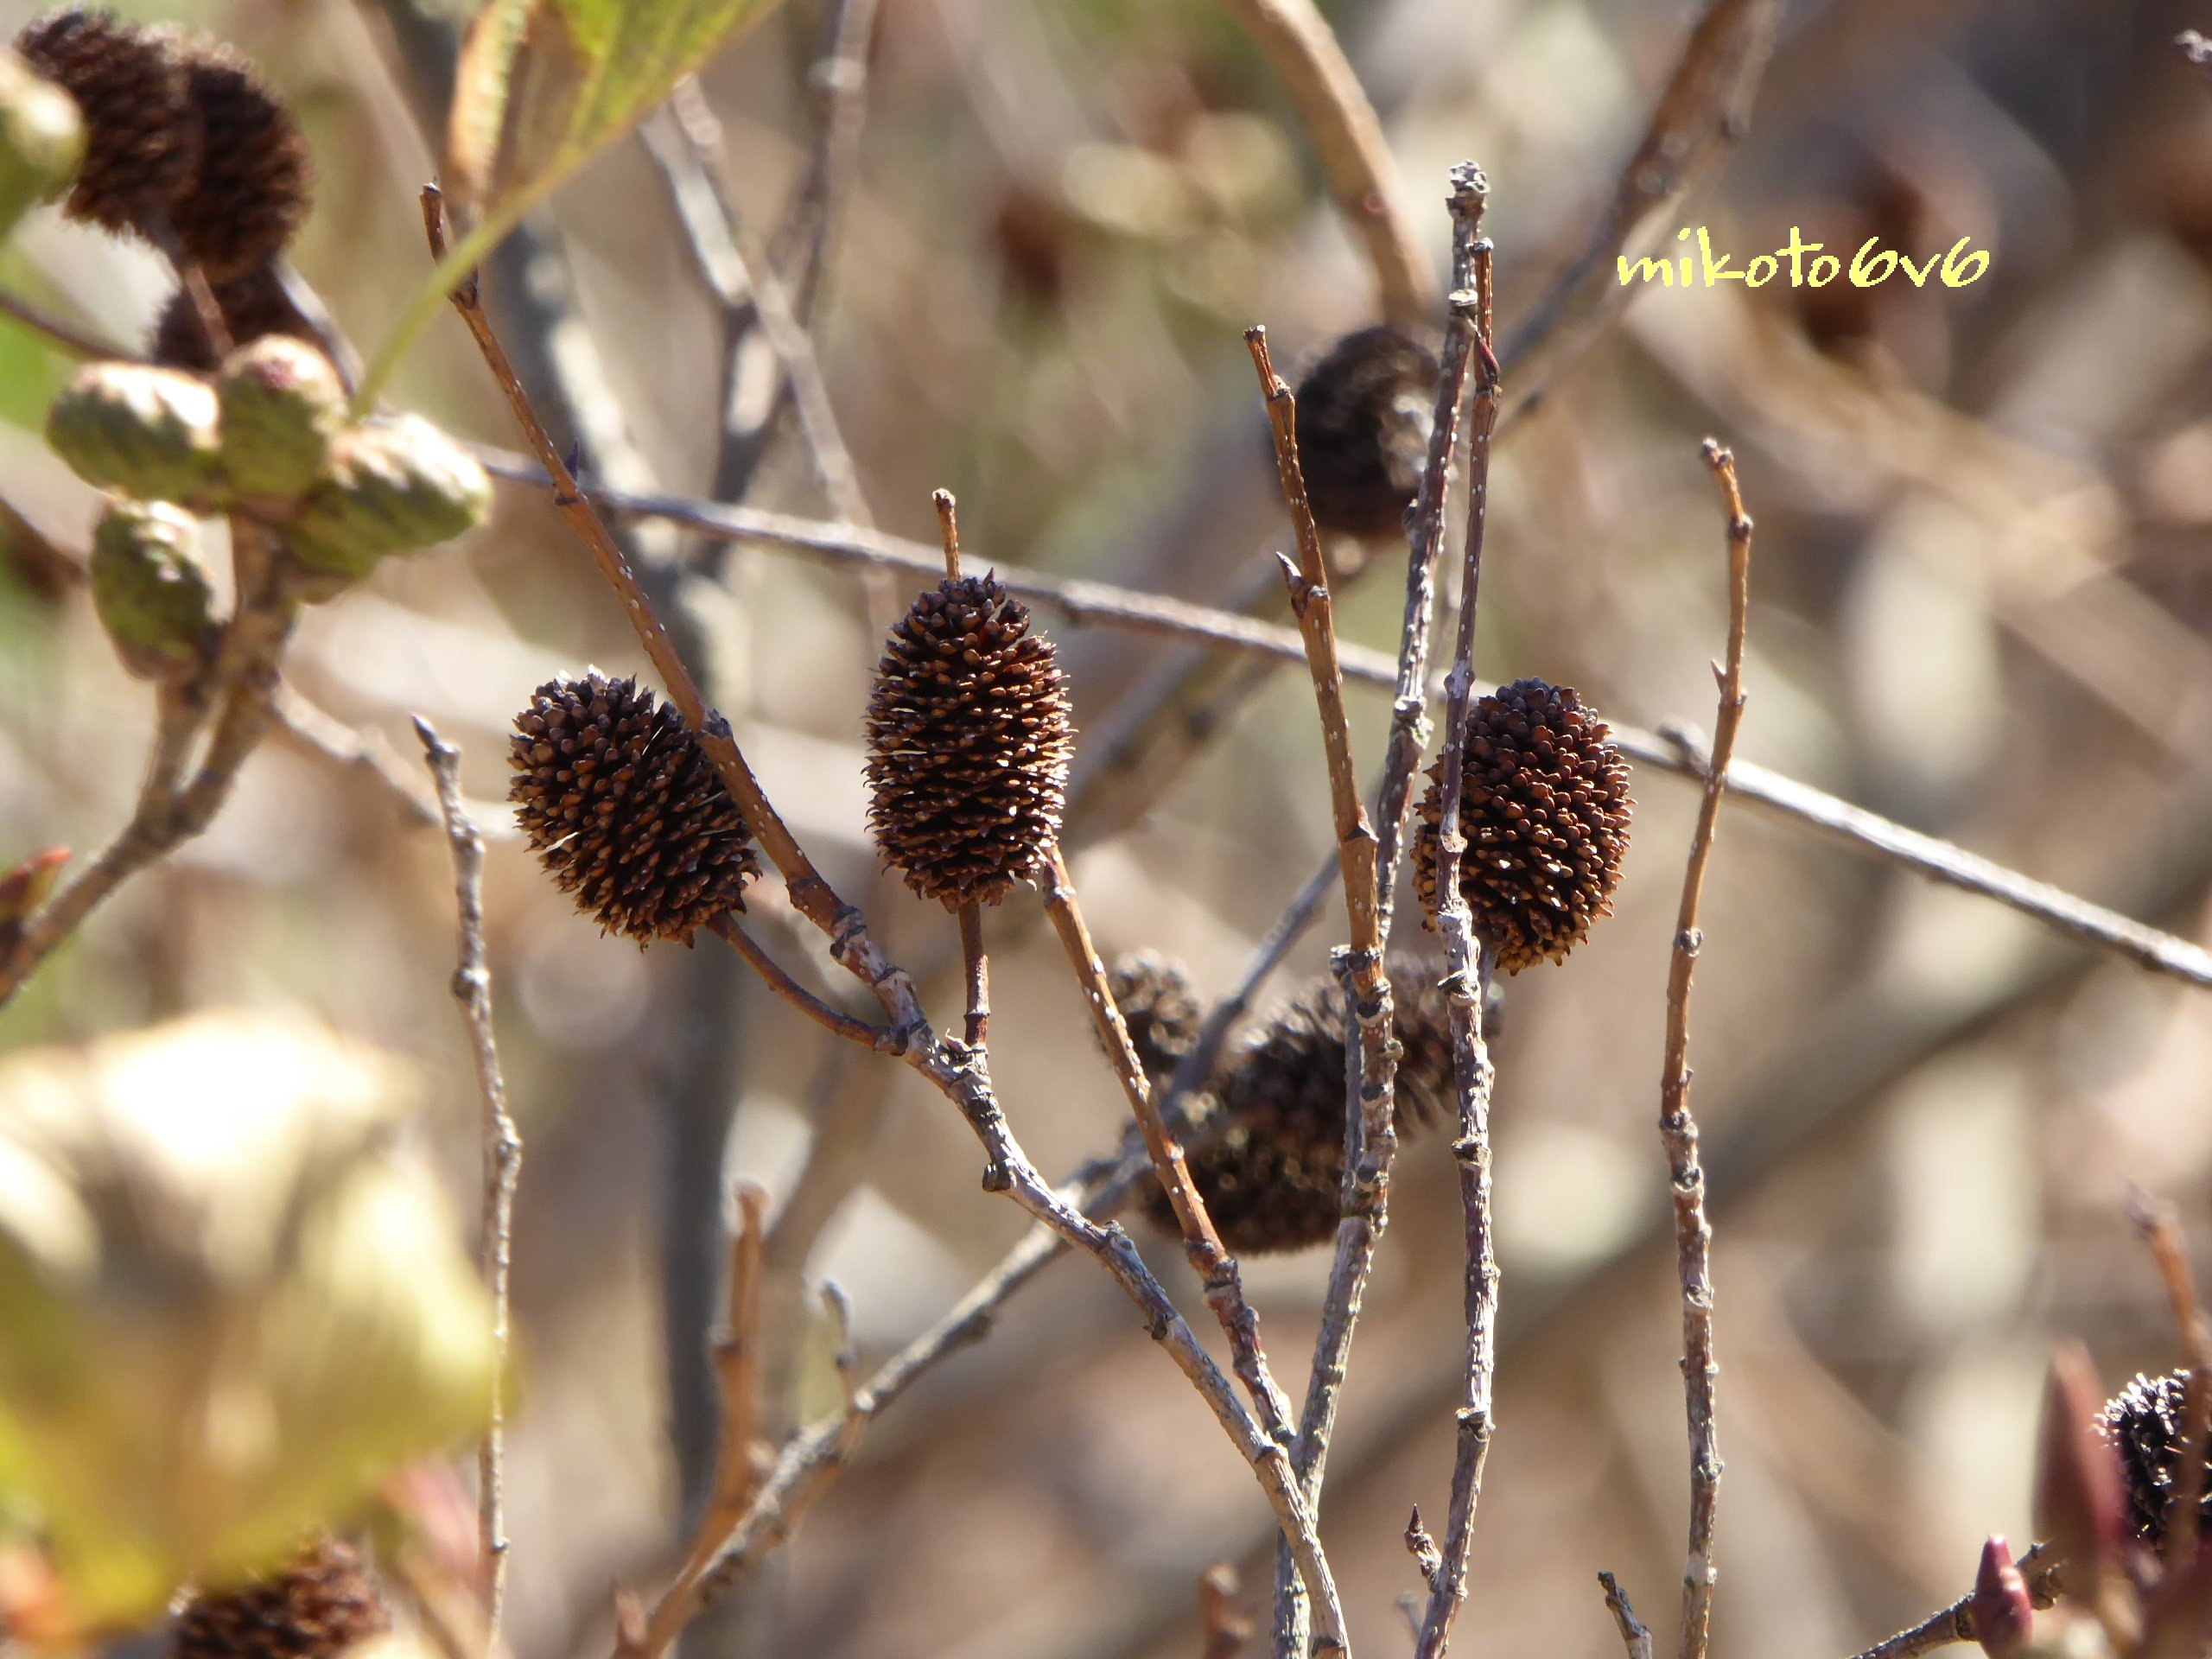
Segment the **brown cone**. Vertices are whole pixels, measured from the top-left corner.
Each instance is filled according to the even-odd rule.
[[[631,679],[610,680],[593,671],[579,681],[560,677],[539,687],[528,708],[515,718],[510,794],[521,827],[556,883],[604,928],[645,944],[661,938],[684,942],[718,914],[743,909],[742,893],[760,870],[745,823],[696,739],[677,714]]]
[[[16,38],[16,48],[34,68],[72,94],[83,118],[86,143],[83,162],[64,209],[70,217],[118,232],[142,229],[165,220],[192,185],[200,162],[200,129],[188,114],[188,75],[177,39],[168,31],[142,29],[99,10],[73,6],[48,14],[26,26]]]
[[[951,907],[1000,902],[1015,883],[1036,876],[1058,837],[1074,733],[1066,683],[1051,642],[1033,630],[1027,609],[990,575],[946,580],[920,596],[891,632],[876,677],[867,720],[871,830],[884,863],[902,869],[912,891]]]
[[[1296,1250],[1332,1236],[1341,1215],[1348,1022],[1345,1001],[1332,980],[1315,981],[1274,1014],[1215,1084],[1218,1106],[1208,1135],[1187,1153],[1188,1168],[1224,1243],[1236,1255]],[[1396,1076],[1396,1125],[1408,1134],[1455,1114],[1449,1007],[1432,967],[1406,962],[1392,965],[1395,1031],[1402,1051]],[[1177,1230],[1165,1192],[1154,1179],[1141,1190],[1145,1213],[1166,1231]]]
[[[212,290],[235,347],[270,334],[287,335],[321,348],[321,340],[312,325],[292,303],[274,266],[264,265],[233,281],[212,285]],[[188,295],[181,289],[172,295],[160,315],[148,346],[148,355],[161,365],[207,372],[219,366],[219,359],[210,346]]]
[[[2101,1428],[2120,1455],[2128,1498],[2130,1523],[2135,1534],[2156,1549],[2162,1547],[2177,1471],[2188,1373],[2186,1370],[2158,1376],[2137,1376],[2103,1409]],[[2212,1532],[2212,1469],[2208,1470],[2201,1505],[2204,1531]]]
[[[1109,988],[1128,1030],[1132,1044],[1147,1080],[1156,1087],[1164,1086],[1195,1046],[1205,1014],[1181,963],[1148,950],[1122,956],[1109,974]]]
[[[190,113],[203,136],[197,182],[171,209],[171,223],[180,243],[212,283],[232,281],[258,270],[289,244],[310,206],[315,169],[306,141],[287,108],[265,87],[250,59],[223,42],[198,39],[187,50]]]
[[[1301,469],[1315,523],[1323,529],[1362,538],[1402,534],[1406,512],[1415,499],[1425,465],[1440,366],[1431,350],[1407,334],[1386,326],[1361,330],[1341,339],[1305,378],[1296,391],[1296,431]]]
[[[269,1576],[229,1589],[196,1592],[176,1617],[174,1634],[173,1659],[334,1659],[356,1644],[387,1631],[391,1623],[375,1583],[351,1547],[326,1538],[311,1544],[289,1566]]]
[[[1495,948],[1497,968],[1509,974],[1565,956],[1610,909],[1630,835],[1629,769],[1605,726],[1572,690],[1528,678],[1501,688],[1471,709],[1465,744],[1459,823],[1466,842],[1459,875],[1478,938]],[[1442,760],[1431,765],[1413,847],[1415,886],[1431,927],[1434,926]]]

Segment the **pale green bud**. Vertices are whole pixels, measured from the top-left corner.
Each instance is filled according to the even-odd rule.
[[[83,367],[58,397],[48,413],[48,438],[56,454],[86,482],[140,499],[203,505],[220,501],[224,493],[219,448],[219,410],[214,390],[197,378],[173,371],[130,363],[101,362]]]
[[[111,497],[95,526],[88,575],[95,611],[128,671],[142,678],[181,680],[200,668],[211,624],[214,595],[200,557],[198,523],[188,514],[169,504]]]
[[[289,336],[270,334],[236,350],[225,362],[216,381],[223,464],[233,491],[239,495],[291,499],[305,493],[324,467],[346,418],[346,397],[337,374],[327,359],[310,345]]]
[[[17,54],[0,48],[0,234],[3,234],[33,206],[60,193],[74,177],[85,148],[83,125],[75,101],[60,87],[35,75]]]
[[[285,533],[287,545],[299,563],[321,575],[348,580],[364,575],[384,556],[451,539],[483,521],[491,505],[491,481],[480,464],[434,424],[410,415],[346,430],[334,442],[325,470]]]

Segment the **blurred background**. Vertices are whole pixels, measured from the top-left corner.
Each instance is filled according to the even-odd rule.
[[[2212,88],[2169,43],[2212,16],[2175,0],[1796,0],[1784,8],[1744,137],[1700,193],[1656,228],[1703,225],[1739,265],[1801,227],[1921,257],[1965,237],[1993,255],[1971,287],[1645,290],[1588,349],[1548,356],[1500,435],[1478,671],[1571,683],[1603,714],[1708,725],[1725,629],[1725,540],[1698,441],[1735,448],[1758,530],[1743,755],[2194,938],[2212,887]],[[1732,810],[1706,899],[1692,1058],[1712,1175],[1724,1452],[1716,1652],[1823,1659],[1866,1646],[1969,1584],[1981,1538],[2027,1534],[2028,1456],[2052,1342],[2086,1338],[2108,1383],[2173,1363],[2171,1326],[2122,1206],[2130,1181],[2211,1239],[2212,999],[1770,817]],[[931,490],[950,487],[972,563],[996,561],[1268,613],[1273,550],[1288,543],[1242,330],[1268,325],[1280,363],[1375,320],[1373,281],[1268,63],[1224,10],[1189,0],[880,0],[849,178],[817,264],[804,212],[822,102],[810,73],[842,9],[790,0],[702,78],[748,222],[810,316],[865,505],[884,529],[930,541]],[[541,1659],[598,1650],[611,1585],[657,1582],[714,1425],[703,1333],[715,1312],[724,1206],[734,1178],[789,1192],[812,1137],[851,1148],[779,1266],[849,1292],[871,1363],[932,1322],[1020,1235],[1021,1217],[981,1192],[975,1143],[943,1099],[900,1069],[834,1048],[715,944],[642,953],[599,936],[509,837],[491,848],[486,906],[509,1086],[528,1147],[514,1238],[522,1398],[509,1452],[515,1650]],[[1095,1269],[1061,1262],[873,1429],[797,1538],[690,1638],[697,1655],[1132,1659],[1198,1653],[1196,1578],[1227,1560],[1265,1625],[1271,1518],[1249,1475]],[[1497,1421],[1460,1645],[1470,1653],[1617,1654],[1594,1573],[1618,1572],[1656,1626],[1671,1622],[1688,1500],[1664,1160],[1655,1133],[1667,952],[1694,794],[1679,777],[1641,768],[1635,842],[1615,916],[1567,963],[1506,986],[1497,1055],[1497,1215],[1504,1272]],[[454,920],[443,839],[366,768],[273,742],[206,837],[130,886],[0,1014],[0,1049],[89,1037],[209,1007],[300,1006],[412,1060],[429,1083],[421,1133],[472,1210],[477,1127],[464,1035],[448,993]],[[1321,753],[1303,671],[1047,618],[1084,733],[1070,844],[1109,957],[1149,947],[1217,995],[1331,842]],[[490,273],[489,302],[563,443],[597,480],[836,517],[788,416],[762,424],[769,349],[703,283],[645,143],[626,139],[594,163]],[[1673,0],[1343,0],[1327,9],[1384,120],[1440,276],[1446,168],[1472,157],[1491,181],[1503,335],[1583,244],[1697,17]],[[303,702],[418,775],[408,715],[426,714],[462,753],[487,828],[505,824],[505,730],[557,671],[645,666],[616,606],[538,495],[505,489],[492,527],[314,611],[288,659]],[[633,543],[766,786],[945,1021],[950,921],[875,874],[865,835],[859,721],[887,615],[912,594],[781,550],[695,544],[664,526]],[[71,575],[92,499],[42,448],[67,360],[0,327],[0,864],[57,843],[95,848],[127,817],[150,724]],[[128,6],[220,34],[255,56],[315,143],[322,179],[301,269],[358,343],[372,346],[427,268],[415,191],[434,172],[454,19],[429,0]],[[1444,1508],[1459,1389],[1462,1242],[1444,1141],[1412,1142],[1399,1168],[1331,1469],[1324,1532],[1355,1630],[1378,1654],[1417,1586],[1403,1528]],[[1052,1175],[1116,1141],[1125,1116],[1033,895],[992,917],[994,1070],[1007,1110]],[[43,215],[0,255],[0,282],[121,344],[140,340],[167,280],[151,256]],[[394,389],[473,439],[515,437],[464,334],[442,317]],[[1326,1251],[1247,1263],[1278,1375],[1302,1379]],[[1394,651],[1400,556],[1376,549],[1338,616],[1346,639]],[[759,933],[842,996],[811,931],[763,888]],[[835,1402],[811,1330],[775,1408],[783,1427]],[[1325,911],[1262,1005],[1324,969],[1341,906]],[[1388,700],[1351,691],[1363,767],[1379,763]],[[1186,1309],[1199,1306],[1179,1251],[1147,1252]]]

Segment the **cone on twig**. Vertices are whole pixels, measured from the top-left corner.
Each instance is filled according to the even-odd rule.
[[[912,891],[948,906],[999,903],[1016,883],[1036,877],[1057,842],[1074,737],[1066,681],[1050,641],[1033,629],[1029,611],[992,575],[950,577],[921,595],[893,629],[877,672],[867,719],[871,830],[884,864],[901,869]]]
[[[1341,339],[1306,376],[1296,390],[1296,436],[1309,505],[1319,527],[1361,538],[1395,536],[1403,530],[1405,514],[1416,497],[1426,463],[1440,365],[1428,347],[1402,330],[1386,326],[1365,328]]]
[[[1133,1047],[1147,1079],[1156,1088],[1165,1085],[1195,1046],[1206,1014],[1181,963],[1148,950],[1126,954],[1116,960],[1109,974],[1109,989],[1128,1029]]]
[[[1459,822],[1466,843],[1459,874],[1477,937],[1495,950],[1497,969],[1510,975],[1546,960],[1560,961],[1610,909],[1629,838],[1630,808],[1627,762],[1608,737],[1609,729],[1571,689],[1524,678],[1480,699],[1469,713]],[[1415,887],[1432,929],[1441,899],[1435,882],[1440,830],[1442,757],[1429,767],[1413,847]]]
[[[69,216],[118,232],[167,223],[175,207],[191,188],[200,168],[200,129],[189,115],[189,75],[179,38],[171,31],[142,29],[99,9],[73,5],[46,15],[27,25],[16,38],[16,48],[33,67],[70,93],[79,105],[85,130],[85,156],[64,208]]]
[[[280,1570],[239,1586],[198,1592],[183,1605],[175,1620],[172,1659],[336,1659],[355,1645],[387,1632],[391,1624],[377,1586],[358,1554],[345,1543],[324,1537],[313,1542]]]
[[[1225,1245],[1238,1255],[1294,1250],[1332,1237],[1341,1215],[1345,1106],[1346,1046],[1351,1028],[1343,994],[1331,980],[1317,981],[1274,1014],[1211,1084],[1217,1106],[1205,1134],[1186,1154],[1189,1170]],[[1395,1097],[1398,1128],[1411,1132],[1452,1115],[1455,1098],[1448,1003],[1431,970],[1408,963],[1392,967],[1395,1033],[1402,1047]],[[1166,1230],[1177,1228],[1164,1191],[1154,1180],[1141,1192],[1145,1212]]]
[[[2183,1370],[2156,1376],[2138,1375],[2104,1406],[2098,1424],[2118,1454],[2126,1494],[2128,1529],[2155,1549],[2163,1546],[2179,1464],[2188,1371]],[[2204,1533],[2212,1534],[2212,1467],[2208,1467],[2208,1477],[2200,1487]],[[2212,1448],[2208,1448],[2208,1465],[2212,1466]]]
[[[170,208],[170,224],[181,245],[212,283],[241,279],[259,270],[288,245],[310,207],[315,171],[305,138],[284,105],[266,87],[251,60],[224,42],[200,38],[190,42],[185,52],[188,117],[200,130],[200,161],[196,180]]]
[[[744,910],[743,892],[760,872],[748,830],[702,747],[675,709],[630,679],[611,680],[594,671],[579,680],[562,677],[543,684],[515,721],[510,795],[521,827],[556,883],[604,928],[645,944],[661,938],[690,943],[695,932],[721,913]]]

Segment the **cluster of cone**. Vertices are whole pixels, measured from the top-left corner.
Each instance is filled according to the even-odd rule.
[[[384,1635],[392,1625],[376,1583],[353,1548],[327,1536],[308,1541],[283,1567],[243,1583],[198,1591],[185,1602],[175,1618],[173,1659],[332,1659]]]
[[[285,295],[279,262],[311,206],[315,175],[310,151],[295,120],[249,60],[225,42],[166,28],[141,28],[99,10],[73,6],[41,16],[20,32],[16,49],[35,70],[71,93],[84,120],[83,160],[64,207],[71,218],[142,238],[199,268],[236,344],[273,333],[308,335],[311,331]],[[188,296],[180,286],[156,326],[153,352],[158,362],[203,369],[215,367],[217,353]]]

